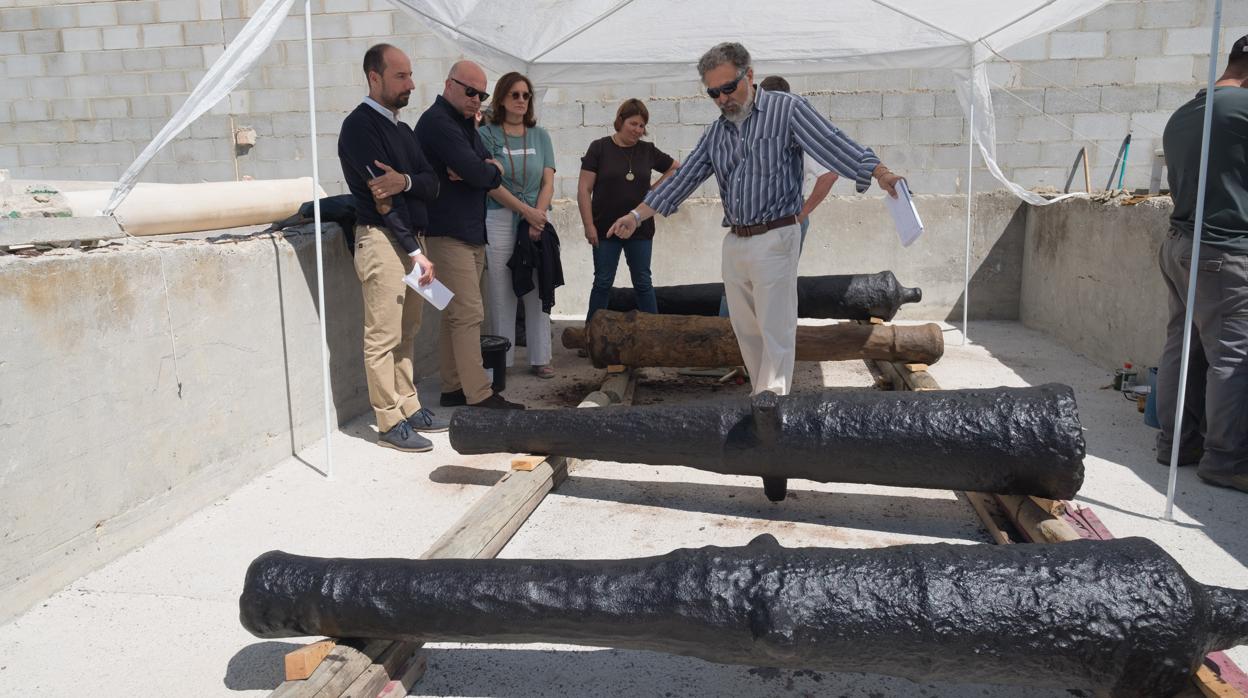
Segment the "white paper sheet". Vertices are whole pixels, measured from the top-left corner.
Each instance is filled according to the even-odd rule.
[[[908,247],[920,237],[924,231],[923,225],[905,182],[901,179],[896,186],[898,197],[896,198],[886,195],[884,199],[896,226],[899,237],[903,247]]]
[[[419,285],[419,278],[422,272],[418,265],[414,270],[404,277],[404,282],[424,298],[438,310],[444,310],[455,294],[441,282],[435,278],[430,284],[423,286]]]

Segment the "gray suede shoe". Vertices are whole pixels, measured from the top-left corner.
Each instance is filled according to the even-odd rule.
[[[379,436],[378,445],[406,452],[426,452],[432,450],[433,446],[432,442],[414,432],[408,422],[404,420],[391,429]]]

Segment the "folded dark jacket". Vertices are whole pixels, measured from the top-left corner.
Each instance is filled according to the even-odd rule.
[[[529,224],[521,216],[517,224],[515,249],[507,264],[512,272],[513,289],[517,297],[522,297],[537,288],[542,302],[543,312],[549,314],[555,303],[555,288],[564,285],[564,280],[560,258],[560,242],[553,226],[548,220],[539,241],[532,240],[529,235]],[[537,279],[535,285],[534,278],[535,270]]]

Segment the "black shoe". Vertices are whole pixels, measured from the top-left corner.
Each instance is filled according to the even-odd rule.
[[[525,406],[521,404],[508,401],[501,394],[494,392],[483,401],[469,405],[473,407],[477,407],[499,409],[513,409],[524,410]]]
[[[466,405],[467,403],[465,395],[462,389],[458,389],[452,392],[445,392],[441,393],[439,405],[443,407],[453,407]]]
[[[430,410],[423,407],[405,419],[413,431],[430,433],[437,432],[443,432],[449,430],[449,419],[438,417]]]
[[[432,450],[433,446],[432,442],[413,431],[406,420],[399,422],[396,426],[378,437],[378,445],[406,452],[426,452]]]
[[[1203,472],[1198,469],[1197,474],[1200,479],[1209,484],[1216,486],[1236,489],[1244,492],[1248,492],[1248,474],[1219,473],[1213,472]]]

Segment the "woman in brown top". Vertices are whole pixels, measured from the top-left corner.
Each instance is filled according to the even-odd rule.
[[[650,261],[655,228],[653,219],[645,221],[629,239],[607,238],[606,233],[614,221],[641,203],[648,191],[675,172],[679,163],[649,142],[643,141],[649,116],[647,108],[640,99],[627,99],[620,105],[614,123],[615,133],[592,142],[583,158],[578,187],[578,204],[587,241],[593,248],[594,280],[589,302],[587,322],[598,309],[606,308],[621,253],[626,257],[638,307],[643,312],[658,313],[651,277]],[[651,184],[651,172],[661,173],[659,180]]]

